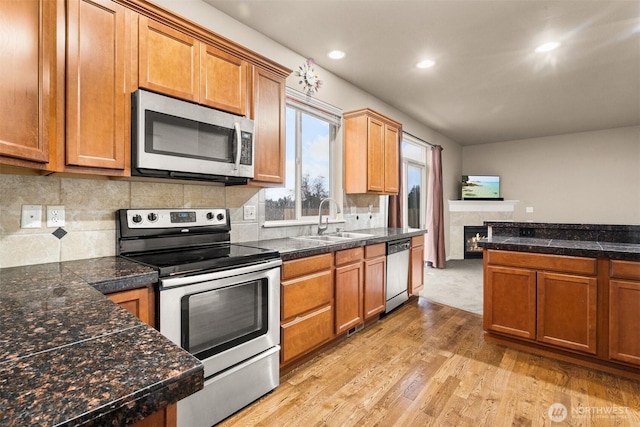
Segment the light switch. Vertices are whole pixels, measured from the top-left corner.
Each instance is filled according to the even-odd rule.
[[[41,228],[42,216],[42,205],[22,205],[21,228]]]

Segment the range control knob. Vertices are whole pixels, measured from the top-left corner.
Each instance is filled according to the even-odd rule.
[[[139,214],[135,214],[132,218],[133,223],[134,223],[138,224],[142,222],[142,216]]]
[[[148,220],[151,222],[156,222],[158,220],[158,216],[157,214],[152,212],[147,215]]]
[[[208,212],[206,215],[206,217],[209,221],[210,220],[214,219],[214,214],[212,212]]]
[[[220,213],[217,215],[217,219],[220,221],[224,220],[225,217],[224,214]]]

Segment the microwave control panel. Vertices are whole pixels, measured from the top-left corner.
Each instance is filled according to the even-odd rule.
[[[240,164],[247,165],[251,165],[253,158],[253,147],[252,134],[248,132],[241,132],[241,145]]]

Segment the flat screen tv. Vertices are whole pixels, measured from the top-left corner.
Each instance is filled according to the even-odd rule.
[[[462,200],[503,200],[500,196],[500,177],[493,175],[462,175],[462,183],[461,196]]]

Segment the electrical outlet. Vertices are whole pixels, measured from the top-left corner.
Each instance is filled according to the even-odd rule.
[[[256,206],[250,205],[246,205],[248,206],[244,206],[244,220],[256,220]]]
[[[526,208],[526,213],[532,213],[534,212],[534,208],[530,206],[529,206],[527,207]]]
[[[22,205],[21,228],[41,228],[42,216],[42,205]]]
[[[64,206],[60,205],[52,205],[47,207],[47,227],[61,227],[65,225],[65,210]]]

